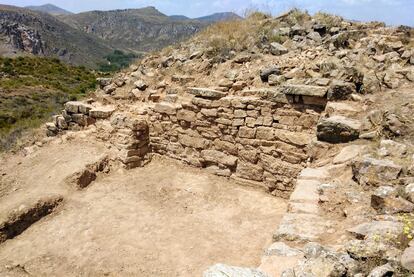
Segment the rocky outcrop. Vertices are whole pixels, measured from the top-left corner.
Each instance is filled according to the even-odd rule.
[[[43,55],[44,53],[43,44],[42,39],[38,31],[22,26],[17,23],[9,23],[5,22],[0,25],[0,35],[4,35],[9,39],[6,43],[10,44],[12,48],[17,49],[15,50],[37,55]]]

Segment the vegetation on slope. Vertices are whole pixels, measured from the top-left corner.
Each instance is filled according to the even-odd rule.
[[[103,72],[109,72],[118,71],[129,66],[133,61],[140,57],[139,55],[131,53],[124,53],[123,51],[119,50],[115,50],[114,52],[106,56],[107,63],[103,63],[99,64],[99,70]]]
[[[94,89],[96,84],[96,73],[90,71],[83,67],[70,66],[63,63],[56,59],[34,57],[0,58],[0,150],[4,150],[9,149],[22,134],[29,129],[37,127],[52,115],[60,110],[65,102],[69,100],[74,100],[85,96],[90,89]]]

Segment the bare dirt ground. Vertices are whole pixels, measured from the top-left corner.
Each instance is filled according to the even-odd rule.
[[[241,266],[259,266],[262,251],[271,243],[271,235],[286,210],[286,202],[255,189],[241,186],[229,180],[209,174],[202,170],[188,167],[167,159],[156,157],[145,167],[132,170],[114,169],[108,174],[102,174],[88,187],[82,190],[75,189],[64,182],[65,176],[100,157],[106,151],[100,144],[88,145],[75,142],[46,146],[30,157],[16,157],[2,161],[1,174],[7,173],[0,180],[0,214],[7,214],[14,204],[43,197],[51,194],[60,194],[64,200],[55,211],[32,225],[21,234],[0,244],[0,276],[200,276],[208,266],[220,262]]]

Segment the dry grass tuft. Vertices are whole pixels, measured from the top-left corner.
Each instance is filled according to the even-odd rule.
[[[340,26],[343,20],[343,18],[339,16],[328,14],[323,12],[319,12],[315,14],[314,17],[318,22],[325,25],[329,28]]]

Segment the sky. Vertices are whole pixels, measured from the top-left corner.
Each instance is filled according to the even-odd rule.
[[[19,6],[38,5],[50,3],[73,12],[79,12],[93,10],[109,10],[114,9],[137,8],[148,6],[154,6],[162,12],[168,15],[184,15],[190,17],[198,17],[218,12],[231,11],[243,15],[246,10],[259,9],[276,15],[295,7],[309,11],[312,14],[319,11],[323,11],[343,16],[348,19],[367,21],[383,21],[391,25],[407,25],[414,26],[414,0],[192,0],[188,1],[182,0],[71,0],[2,0],[0,3]]]

